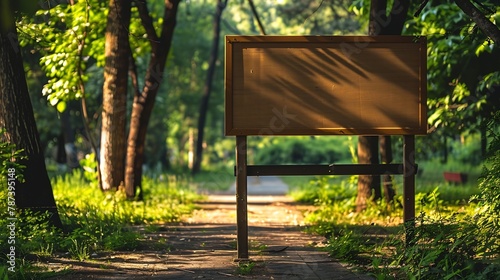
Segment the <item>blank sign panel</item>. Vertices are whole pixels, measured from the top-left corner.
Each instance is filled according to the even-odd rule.
[[[226,36],[225,99],[225,135],[390,135],[425,134],[427,130],[426,101],[426,41],[424,37],[388,36],[372,37],[362,36]]]

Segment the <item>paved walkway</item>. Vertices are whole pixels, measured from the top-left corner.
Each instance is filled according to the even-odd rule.
[[[321,247],[325,245],[325,237],[304,233],[301,227],[304,213],[312,207],[295,204],[291,198],[285,195],[288,191],[288,186],[278,177],[268,176],[266,177],[248,177],[248,215],[249,229],[250,259],[256,263],[257,267],[255,272],[244,277],[255,279],[314,279],[349,280],[360,279],[364,280],[375,279],[366,275],[354,273],[344,265],[330,258],[326,252],[322,251]],[[236,187],[234,183],[227,193],[216,195],[210,195],[205,203],[201,205],[203,214],[201,220],[210,220],[214,226],[218,223],[234,223],[236,214],[235,197]],[[226,230],[233,231],[233,241],[236,237],[236,225],[226,224]],[[195,214],[189,222],[198,223],[199,215]],[[234,251],[228,257],[235,258]]]
[[[253,177],[247,177],[247,191],[248,195],[286,195],[288,192],[288,187],[279,177],[273,176],[269,176],[257,177],[251,176]],[[234,194],[236,190],[236,185],[237,184],[233,183],[230,189],[226,194]]]

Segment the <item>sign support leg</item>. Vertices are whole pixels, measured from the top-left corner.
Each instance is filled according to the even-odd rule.
[[[247,201],[247,136],[236,136],[236,196],[237,218],[237,261],[244,260],[248,260],[249,256],[248,249],[248,224]]]
[[[410,246],[414,238],[415,222],[415,175],[416,171],[415,156],[415,135],[405,135],[403,145],[403,168],[404,166],[403,181],[404,186],[403,195],[404,200],[403,204],[404,210],[403,216],[406,235],[406,245]]]

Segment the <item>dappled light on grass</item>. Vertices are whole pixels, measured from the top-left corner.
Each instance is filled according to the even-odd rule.
[[[101,252],[121,250],[129,251],[138,249],[145,241],[142,234],[133,229],[133,225],[140,225],[181,221],[182,216],[192,211],[194,207],[193,201],[200,197],[189,188],[186,181],[176,180],[149,179],[145,177],[143,186],[144,196],[144,201],[128,201],[122,191],[102,192],[95,186],[91,186],[80,170],[73,173],[55,178],[52,183],[54,195],[63,224],[63,231],[49,226],[47,222],[48,216],[26,212],[19,218],[19,226],[23,229],[17,236],[16,245],[20,253],[16,257],[20,259],[19,275],[23,275],[21,279],[38,279],[41,275],[42,268],[34,269],[31,264],[32,258],[60,256],[81,261],[86,261]],[[7,226],[0,228],[0,236],[4,236]],[[4,192],[0,192],[0,199],[5,197]]]
[[[327,238],[326,249],[332,257],[351,264],[382,279],[496,279],[500,278],[499,253],[499,243],[497,238],[492,238],[500,233],[496,222],[499,216],[491,213],[491,208],[484,206],[485,202],[496,206],[483,196],[471,197],[470,193],[478,193],[479,189],[472,191],[470,186],[463,193],[469,193],[469,200],[461,199],[453,200],[449,193],[444,199],[441,192],[452,192],[457,186],[435,187],[425,192],[417,192],[415,199],[415,208],[417,215],[414,239],[408,240],[403,224],[402,195],[396,195],[394,203],[389,204],[382,201],[373,202],[361,213],[356,213],[355,185],[353,180],[339,182],[331,179],[316,179],[296,189],[294,196],[297,200],[317,205],[316,210],[309,213],[305,218],[306,223],[311,224],[310,231],[323,235]],[[480,186],[487,198],[498,193],[494,187],[483,179]]]
[[[110,217],[117,222],[135,224],[142,223],[178,221],[182,214],[187,213],[193,209],[189,204],[199,197],[193,191],[189,189],[186,182],[173,180],[172,178],[167,179],[154,179],[144,178],[143,183],[143,189],[144,201],[131,201],[127,200],[124,193],[119,191],[102,192],[95,187],[90,187],[81,176],[78,170],[74,174],[56,178],[53,184],[54,195],[59,208],[68,208],[74,210],[68,212],[62,211],[62,215],[68,217],[73,216],[75,212],[86,213],[92,212],[101,217]]]
[[[387,206],[381,203],[368,207],[363,213],[357,213],[356,211],[355,197],[351,198],[334,202],[330,205],[323,205],[315,211],[306,216],[306,222],[314,224],[321,223],[348,224],[365,225],[371,225],[376,224],[380,226],[394,226],[402,224],[402,208],[396,208],[392,211],[388,210]]]

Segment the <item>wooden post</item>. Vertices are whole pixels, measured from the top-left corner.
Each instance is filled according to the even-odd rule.
[[[248,249],[248,225],[247,202],[247,136],[236,136],[236,184],[237,230],[237,261],[242,260],[248,260],[249,256]]]
[[[415,176],[416,172],[415,155],[415,135],[404,135],[403,152],[403,168],[404,166],[403,181],[404,186],[403,195],[404,201],[403,203],[404,211],[403,215],[406,234],[406,243],[408,247],[414,238],[415,218]]]

